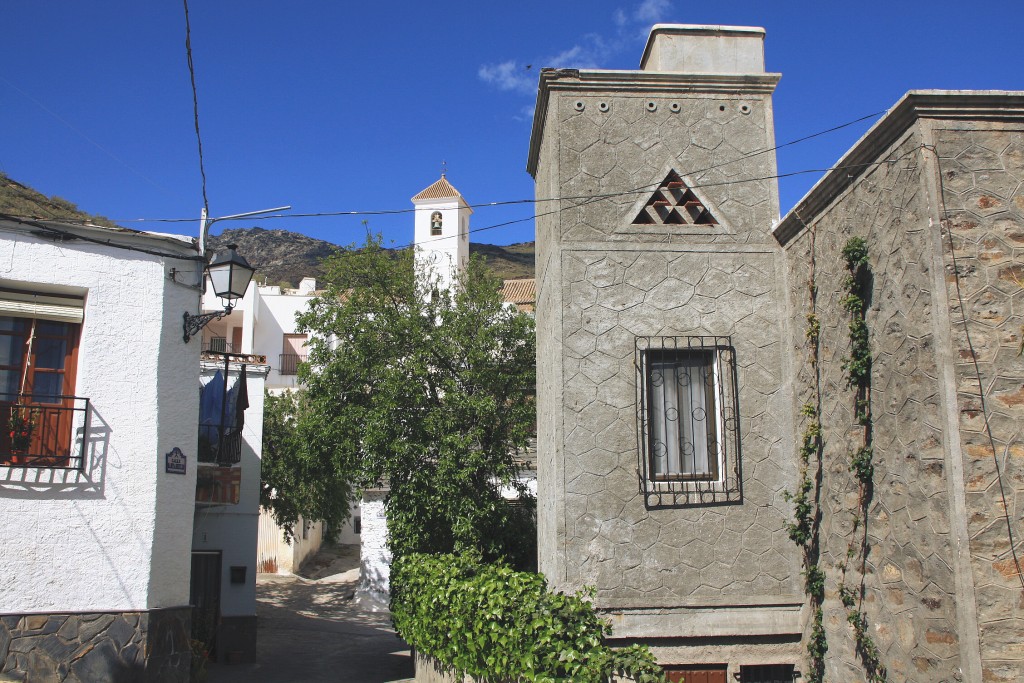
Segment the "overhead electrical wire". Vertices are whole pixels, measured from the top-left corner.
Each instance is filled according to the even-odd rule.
[[[921,145],[931,151],[935,159],[939,184],[939,197],[946,236],[948,240],[952,279],[963,325],[964,334],[978,387],[978,397],[984,422],[985,430],[991,453],[1001,501],[1001,507],[1009,543],[1009,551],[1014,563],[1016,577],[1024,591],[1024,574],[1016,546],[1017,542],[1014,535],[1012,522],[995,440],[992,430],[989,412],[987,405],[982,374],[968,324],[969,320],[961,287],[961,279],[949,214],[945,201],[945,187],[941,159],[933,145]]]
[[[78,240],[110,247],[167,258],[186,261],[198,261],[205,262],[205,257],[195,254],[183,254],[137,247],[120,243],[110,239],[103,239],[69,231],[35,220],[4,213],[0,213],[0,220],[14,222],[23,227],[45,232],[49,235],[63,240],[74,241]],[[89,227],[105,230],[112,230],[103,226],[90,225]],[[74,225],[63,221],[59,221],[69,225]],[[129,235],[139,235],[134,232]],[[189,248],[183,242],[183,247]]]
[[[865,115],[838,125],[777,145],[759,150],[722,162],[698,169],[687,171],[684,175],[691,176],[713,170],[829,134],[883,114],[884,110]],[[256,220],[359,216],[396,215],[414,213],[417,208],[328,211],[303,213],[273,214],[250,218]],[[589,199],[598,195],[581,195],[484,202],[466,205],[471,209],[530,204],[538,204],[547,202]],[[195,222],[198,218],[146,218],[112,219],[119,223],[137,223],[141,222],[164,223]],[[801,170],[752,180],[775,179],[810,173],[831,171],[836,168]],[[625,191],[610,193],[606,196],[623,196],[651,191],[659,186],[660,182]],[[749,180],[727,181],[717,184],[728,184],[751,181],[750,179]],[[202,168],[202,149],[200,140],[200,163]],[[702,184],[694,187],[709,187],[715,184]],[[196,127],[198,139],[198,116],[196,112]],[[220,220],[251,220],[249,218]],[[204,200],[205,198],[205,172],[204,175]],[[191,53],[189,53],[190,67],[191,71]]]
[[[198,100],[190,36],[190,26],[188,6],[187,0],[183,0],[186,32],[185,44],[187,57],[187,61],[190,78],[193,103],[194,126],[197,140],[199,164],[202,187],[203,204],[206,215],[209,216],[209,206],[206,187],[207,181],[205,170],[198,111]]]

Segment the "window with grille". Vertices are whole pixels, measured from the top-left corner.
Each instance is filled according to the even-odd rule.
[[[684,337],[638,337],[636,347],[639,460],[640,485],[649,508],[740,501],[739,446],[735,354],[729,337],[688,336]]]

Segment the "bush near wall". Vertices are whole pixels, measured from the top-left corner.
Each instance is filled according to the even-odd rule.
[[[604,637],[611,635],[611,627],[596,614],[586,595],[551,592],[540,574],[515,571],[502,564],[484,564],[479,557],[413,554],[397,560],[392,577],[392,618],[399,634],[422,654],[431,656],[454,673],[488,681],[534,681],[544,683],[603,683],[615,675],[626,676],[640,683],[664,682],[664,674],[645,645],[613,649],[604,644]]]

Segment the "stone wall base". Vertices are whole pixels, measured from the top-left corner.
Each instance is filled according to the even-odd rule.
[[[0,615],[0,671],[18,680],[24,679],[33,683],[187,683],[189,679],[191,662],[190,636],[191,608],[183,607],[136,612],[122,612]]]
[[[648,639],[640,642],[648,645],[658,662],[665,666],[689,666],[705,664],[727,665],[727,680],[739,680],[741,666],[775,664],[792,664],[799,670],[805,652],[798,635],[766,637]],[[415,651],[414,658],[416,683],[478,683],[472,678],[467,676],[460,680],[433,658]],[[611,639],[607,643],[615,647],[622,647],[639,641],[622,639]],[[615,683],[628,683],[630,679],[615,677]]]
[[[225,616],[221,617],[218,629],[217,644],[217,660],[222,663],[233,664],[249,663],[255,661],[256,655],[257,620],[255,615],[249,616]]]

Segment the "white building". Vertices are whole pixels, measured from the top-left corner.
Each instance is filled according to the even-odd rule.
[[[441,178],[414,196],[411,200],[415,206],[414,219],[414,239],[417,267],[433,273],[438,278],[440,289],[450,290],[459,274],[467,266],[469,255],[469,217],[473,212],[460,193],[449,182],[443,173]]]
[[[187,681],[189,676],[189,595],[190,549],[196,480],[199,346],[182,342],[182,315],[197,313],[202,262],[190,239],[168,235],[5,217],[0,217],[0,404],[0,574],[5,578],[0,597],[0,671],[39,680],[135,680]]]
[[[266,359],[266,389],[273,394],[298,388],[297,366],[306,360],[306,334],[297,331],[296,315],[304,311],[317,292],[315,278],[306,277],[301,280],[298,288],[283,288],[279,286],[259,286],[253,281],[231,315],[209,324],[202,332],[202,349],[209,354],[228,352]],[[254,582],[256,573],[295,573],[304,561],[316,553],[325,539],[323,523],[301,520],[292,539],[286,539],[282,528],[275,523],[269,511],[262,509],[258,516],[258,531],[245,529],[245,543],[252,542],[254,568],[249,578]],[[353,508],[354,517],[345,526],[339,540],[344,543],[359,543],[358,507]],[[222,306],[209,287],[203,301],[203,310],[216,311]],[[253,491],[258,508],[259,480],[257,471]],[[253,593],[251,608],[255,614],[255,598]],[[260,447],[260,441],[255,441],[254,448]],[[263,387],[258,390],[262,401]]]

